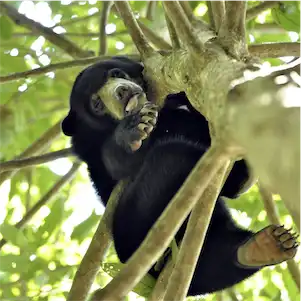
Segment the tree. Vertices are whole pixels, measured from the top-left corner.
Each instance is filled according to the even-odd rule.
[[[65,6],[57,2],[26,4],[1,2],[1,69],[6,74],[0,77],[1,92],[5,99],[1,101],[2,143],[2,161],[11,158],[11,149],[18,153],[35,138],[40,137],[12,161],[2,163],[0,176],[3,187],[10,185],[10,196],[26,197],[19,187],[25,177],[27,185],[32,183],[40,189],[39,195],[43,195],[56,176],[47,169],[36,174],[36,169],[19,169],[70,155],[70,149],[44,154],[51,143],[54,150],[65,147],[67,141],[60,136],[60,120],[66,112],[67,102],[60,103],[61,94],[67,99],[74,75],[72,67],[90,64],[115,53],[117,48],[124,47],[124,53],[144,62],[145,74],[159,104],[168,93],[185,91],[190,101],[209,121],[213,142],[212,147],[200,161],[184,186],[171,203],[185,204],[179,209],[171,205],[156,224],[144,243],[117,276],[105,288],[94,295],[98,300],[111,299],[120,299],[137,285],[150,266],[170,243],[174,234],[192,209],[190,224],[196,223],[206,230],[215,202],[214,196],[226,172],[227,163],[241,156],[245,156],[262,184],[260,191],[266,203],[273,207],[269,190],[280,195],[298,227],[300,218],[299,202],[300,164],[299,137],[299,106],[297,100],[300,93],[299,60],[280,67],[279,57],[288,56],[299,57],[299,26],[300,6],[299,2],[214,1],[200,2],[136,2],[116,1],[113,6],[111,2],[98,2],[95,7],[75,3]],[[1,244],[5,247],[5,239],[25,252],[26,256],[17,255],[12,249],[3,247],[3,262],[7,262],[5,281],[17,270],[19,277],[15,282],[19,285],[19,294],[26,297],[28,288],[21,279],[31,279],[35,285],[47,287],[48,279],[37,280],[39,267],[48,261],[36,251],[45,248],[54,250],[49,241],[61,242],[60,226],[68,214],[63,214],[64,202],[68,189],[64,190],[65,194],[55,195],[80,167],[76,160],[70,171],[53,186],[32,208],[22,205],[25,213],[24,218],[12,227],[14,209],[7,211],[6,221],[0,228],[3,238]],[[84,300],[87,296],[110,241],[106,228],[105,220],[110,220],[110,209],[105,214],[77,273],[68,299]],[[188,229],[185,239],[194,242],[181,247],[167,293],[171,299],[183,299],[206,233],[196,233]],[[53,196],[56,196],[49,215],[33,226],[20,231],[31,219]],[[98,218],[93,214],[75,229],[71,235],[80,242]],[[51,292],[56,281],[54,277],[64,277],[67,265],[56,258],[54,262],[56,276],[48,275]],[[34,16],[38,23],[29,18],[30,9],[58,18],[60,14],[63,20],[54,24],[45,24],[47,20]],[[3,290],[4,297],[10,298],[18,294],[13,291],[14,282],[8,282],[7,286],[12,288],[10,292]],[[290,262],[289,269],[298,284],[298,273],[294,264]],[[266,58],[275,67],[266,68],[258,58]],[[99,32],[92,31],[83,21],[92,20],[91,25],[92,30],[99,22]],[[72,40],[79,37],[88,40],[84,47]],[[184,269],[180,263],[188,259],[192,268]],[[50,294],[38,290],[35,295],[49,298]],[[297,293],[294,287],[288,290],[293,301]],[[267,294],[270,299],[279,297],[262,290],[262,299]],[[31,189],[27,189],[28,204],[32,202]],[[33,118],[37,119],[35,127],[26,126]],[[90,48],[97,49],[100,56],[93,57]],[[268,215],[274,222],[279,219],[268,210]],[[146,17],[135,18],[133,10]],[[156,33],[164,24],[164,29],[161,33],[166,39]],[[190,199],[189,205],[183,202],[189,193]],[[146,296],[145,290],[138,287],[137,291]],[[20,97],[28,97],[27,102],[20,102]],[[254,194],[258,198],[257,191],[251,191],[248,198]],[[74,59],[70,61],[61,61],[69,56]],[[111,27],[116,30],[111,34],[107,34]],[[236,294],[230,291],[230,298],[234,298]],[[42,130],[50,127],[48,131],[41,135]],[[186,277],[179,278],[178,270]],[[260,43],[277,40],[273,44]],[[99,236],[104,242],[99,246]],[[271,27],[277,34],[270,34]],[[154,290],[160,294],[160,287]],[[206,211],[199,210],[205,205]],[[66,32],[58,35],[58,30]],[[133,53],[136,47],[139,54]],[[157,244],[158,239],[165,242]],[[146,243],[149,251],[145,252]]]

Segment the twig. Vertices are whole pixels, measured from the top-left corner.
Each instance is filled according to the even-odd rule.
[[[53,140],[57,138],[61,132],[61,121],[59,121],[53,126],[49,129],[32,144],[24,151],[18,156],[17,155],[16,159],[20,159],[32,156],[40,153],[44,150],[51,144]],[[6,180],[12,177],[17,171],[18,170],[10,170],[12,171],[7,171],[0,174],[0,185]]]
[[[73,281],[72,286],[67,298],[67,301],[83,301],[87,300],[87,297],[96,276],[103,261],[107,251],[110,246],[112,241],[111,234],[111,229],[110,231],[112,216],[116,205],[120,195],[122,192],[126,184],[125,182],[119,182],[115,187],[111,195],[107,204],[106,209],[103,216],[93,237],[89,247],[86,252],[76,273]]]
[[[279,43],[259,44],[255,44],[249,45],[248,49],[251,55],[256,56],[260,58],[275,58],[285,56],[293,56],[300,57],[300,43],[296,42],[290,42],[292,43],[287,42],[289,43]]]
[[[273,199],[273,195],[267,190],[264,187],[260,182],[258,185],[259,191],[261,195],[269,221],[273,224],[279,225],[281,224],[278,213],[277,208]],[[288,269],[291,275],[299,290],[300,292],[300,271],[298,266],[294,260],[293,259],[288,261],[287,262]]]
[[[101,290],[96,291],[91,300],[103,301],[101,300],[120,300],[140,281],[143,276],[158,259],[170,244],[175,235],[193,207],[204,191],[214,175],[227,160],[227,156],[222,152],[218,146],[214,146],[208,150],[196,165],[192,173],[191,172],[184,184],[174,197],[168,207],[167,207],[148,233],[140,247],[127,262],[121,271],[106,287]],[[189,198],[189,202],[185,201]]]
[[[154,16],[154,12],[157,4],[158,2],[153,0],[149,0],[147,4],[146,13],[146,19],[151,20],[149,21],[153,21]]]
[[[6,15],[16,24],[38,33],[44,36],[48,40],[55,45],[62,49],[72,57],[87,57],[92,55],[91,51],[84,50],[78,47],[77,45],[65,38],[56,33],[51,29],[44,26],[39,23],[32,20],[21,14],[13,7],[2,1],[0,3],[0,9],[1,13]]]
[[[258,15],[266,10],[274,7],[280,3],[280,1],[264,1],[258,5],[251,8],[247,10],[246,15],[246,20],[248,21],[258,16]]]
[[[171,45],[167,42],[161,37],[148,27],[139,20],[138,19],[138,23],[142,31],[148,39],[157,49],[162,50],[170,50],[172,49]]]
[[[150,56],[155,52],[149,44],[147,40],[139,26],[135,18],[128,2],[126,1],[114,1],[116,7],[119,12],[119,14],[123,20],[123,21],[129,32],[139,52],[142,57],[148,57]]]
[[[41,164],[61,158],[73,155],[72,150],[72,148],[67,148],[61,150],[48,153],[38,156],[34,156],[29,158],[12,160],[6,162],[0,163],[0,173],[5,172],[3,171],[15,170],[35,165],[37,165]]]
[[[182,41],[184,45],[194,53],[199,56],[199,52],[203,51],[204,46],[201,42],[198,37],[194,32],[192,26],[183,10],[178,1],[163,1],[164,8],[166,11],[166,13],[174,26],[179,37]]]
[[[75,162],[71,168],[68,173],[67,173],[57,181],[49,191],[25,214],[25,216],[14,226],[18,229],[22,229],[33,216],[38,212],[40,208],[50,201],[60,190],[61,188],[73,178],[79,168],[81,163],[79,162]],[[0,242],[0,250],[3,246],[7,241],[3,238]]]
[[[59,70],[64,70],[67,68],[82,66],[88,65],[100,61],[106,60],[111,58],[113,56],[102,56],[98,57],[92,57],[83,59],[73,60],[65,62],[54,64],[31,70],[23,71],[0,77],[0,83],[3,83],[20,79],[36,76],[47,73],[48,72]],[[137,55],[128,55],[126,56],[134,60],[139,61],[141,56]]]
[[[99,41],[100,44],[99,49],[99,56],[101,55],[105,55],[107,51],[107,41],[106,28],[107,22],[110,12],[110,10],[112,3],[111,1],[103,1],[102,4],[102,9],[100,21],[100,27],[99,25],[100,30]]]
[[[181,45],[180,46],[180,41],[177,35],[175,28],[166,12],[165,8],[164,6],[165,21],[166,19],[167,26],[169,33],[169,34],[173,49],[179,49]]]
[[[219,32],[220,28],[225,16],[225,1],[210,1],[211,5],[212,12],[213,18],[214,28],[217,34]]]
[[[164,299],[165,301],[172,300],[184,300],[187,294],[203,244],[215,205],[216,201],[225,178],[225,176],[229,162],[229,160],[211,180],[210,183],[193,209],[185,232],[177,258],[177,262],[170,278]]]
[[[58,26],[60,26],[65,27],[73,24],[76,23],[88,20],[89,19],[96,17],[99,15],[99,12],[95,12],[94,14],[88,15],[81,17],[73,18],[69,20],[65,20],[61,22],[54,25],[55,26],[49,27],[52,29]]]
[[[225,4],[226,11],[225,12],[225,16],[219,30],[218,34],[218,38],[221,44],[225,50],[237,60],[243,60],[248,57],[247,45],[245,38],[245,18],[247,3],[246,1],[226,1]]]

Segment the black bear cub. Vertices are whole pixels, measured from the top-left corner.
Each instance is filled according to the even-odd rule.
[[[112,232],[116,251],[121,262],[126,262],[140,245],[153,225],[181,186],[196,163],[210,145],[210,136],[206,119],[192,108],[184,92],[170,95],[166,98],[164,106],[160,110],[147,99],[147,86],[142,76],[143,66],[124,57],[115,57],[110,60],[93,65],[82,71],[75,81],[70,98],[70,110],[62,125],[62,129],[65,134],[72,137],[74,152],[87,164],[91,178],[103,203],[106,204],[114,186],[119,179],[129,178],[129,183],[118,202],[113,218]],[[248,181],[249,175],[246,163],[242,160],[236,162],[222,189],[216,204],[206,237],[189,290],[188,295],[197,295],[214,292],[232,286],[253,274],[265,265],[274,264],[293,257],[296,252],[296,243],[293,235],[282,227],[271,226],[257,233],[242,229],[235,224],[221,196],[236,198]],[[180,245],[186,226],[187,220],[176,235],[176,241]],[[155,278],[160,273],[154,267],[149,271]],[[258,245],[266,238],[270,241],[269,245]],[[254,256],[253,249],[262,254]]]

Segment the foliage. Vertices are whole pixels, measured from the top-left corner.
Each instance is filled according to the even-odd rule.
[[[52,200],[41,208],[26,225],[23,229],[18,229],[14,226],[35,203],[39,201],[58,179],[62,175],[66,173],[71,165],[70,159],[62,159],[34,168],[21,170],[10,180],[5,181],[0,188],[0,235],[8,241],[0,250],[0,300],[62,300],[66,298],[77,268],[89,244],[103,209],[96,199],[84,167],[74,180],[66,185]],[[25,149],[49,128],[66,115],[71,85],[82,66],[57,70],[35,77],[30,77],[5,83],[0,86],[0,116],[1,120],[0,135],[0,161],[6,161],[11,159]],[[99,20],[103,2],[91,1],[74,2],[68,1],[33,2],[29,1],[15,1],[9,3],[30,18],[54,30],[84,49],[98,53],[99,45]],[[43,36],[27,30],[15,24],[5,15],[0,15],[0,71],[2,75],[29,70],[73,59],[59,47],[46,40]],[[296,1],[287,1],[272,9],[267,10],[254,19],[249,21],[247,25],[249,43],[278,42],[300,41],[300,3]],[[284,263],[279,266],[267,268],[234,288],[239,300],[298,300],[299,293]],[[234,216],[239,223],[256,231],[264,227],[269,223],[256,186],[238,200],[229,201]],[[108,55],[132,54],[137,52],[122,21],[115,13],[110,13],[107,24],[107,51]],[[162,37],[168,39],[161,2],[156,6],[152,22],[145,18],[147,1],[130,1],[131,7],[141,18],[142,22]],[[92,289],[106,284],[114,273],[121,266],[112,247]],[[196,16],[201,16],[208,20],[206,1],[195,1],[191,3]],[[292,221],[279,198],[275,197],[282,222],[288,227],[292,226]],[[49,151],[53,151],[69,146],[69,140],[62,135],[50,146]],[[200,300],[233,300],[230,293],[226,291],[218,294],[201,297]],[[146,279],[144,285],[135,290],[142,295],[148,295],[150,279]],[[281,59],[266,59],[269,64],[280,64]],[[249,1],[248,5],[252,7],[258,5],[259,1]],[[136,294],[130,294],[129,299],[140,299]]]

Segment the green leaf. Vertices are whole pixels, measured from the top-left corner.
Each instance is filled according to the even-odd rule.
[[[3,223],[0,227],[0,231],[2,235],[6,240],[19,247],[22,249],[27,247],[28,243],[28,242],[22,231],[23,230],[18,229],[14,226],[6,223]]]
[[[11,20],[7,16],[3,15],[1,16],[0,17],[0,38],[4,40],[9,40],[11,38],[13,31],[13,24]]]
[[[45,222],[39,229],[36,236],[37,238],[37,242],[39,246],[42,245],[47,242],[56,229],[60,226],[64,219],[64,201],[62,198],[58,198],[53,205],[52,205],[50,214],[46,217]]]
[[[92,227],[94,227],[99,220],[100,220],[100,216],[95,214],[94,211],[87,219],[75,227],[71,235],[71,239],[81,241],[86,237],[88,236],[91,231]]]
[[[281,3],[278,7],[272,9],[272,15],[274,20],[285,29],[289,31],[293,31],[298,32],[300,31],[300,6],[299,1],[289,1]]]

